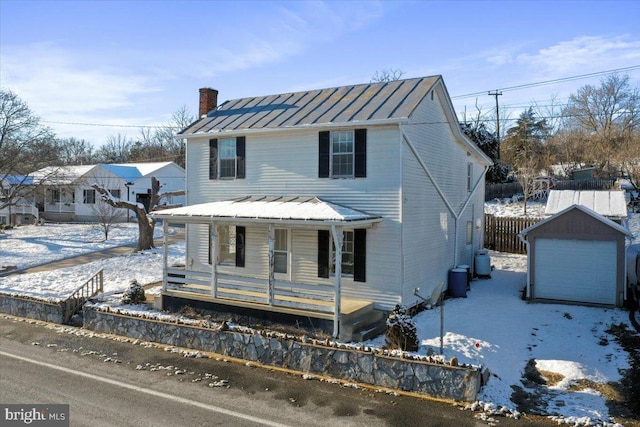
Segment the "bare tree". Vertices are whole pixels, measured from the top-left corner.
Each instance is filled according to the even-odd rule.
[[[0,184],[4,189],[0,202],[0,209],[10,206],[14,206],[22,200],[34,193],[40,184],[30,177],[33,172],[48,165],[58,163],[58,146],[53,133],[50,129],[40,124],[40,120],[16,94],[8,90],[0,89]]]
[[[136,214],[139,232],[138,237],[138,242],[135,250],[140,251],[155,248],[153,238],[156,220],[148,216],[148,212],[143,204],[126,201],[113,197],[109,191],[99,184],[93,184],[92,186],[101,196],[102,201],[115,208],[119,208],[131,210]],[[151,177],[152,183],[151,196],[149,206],[149,212],[157,210],[161,207],[165,208],[176,207],[165,204],[161,206],[160,202],[164,199],[174,196],[185,195],[184,190],[160,193],[161,185],[155,177]]]
[[[103,232],[105,241],[108,240],[110,232],[118,227],[119,225],[125,217],[122,213],[121,210],[101,200],[92,207],[93,214],[97,220],[97,225],[102,232]]]
[[[107,138],[107,142],[96,151],[96,160],[103,163],[126,163],[129,159],[131,148],[134,142],[125,135],[118,134],[116,135],[111,135]]]
[[[607,175],[615,175],[619,172],[621,160],[630,152],[636,160],[640,155],[640,148],[637,141],[634,137],[640,127],[640,93],[638,88],[632,88],[628,76],[613,74],[603,79],[599,87],[587,85],[579,89],[576,94],[571,95],[564,113],[568,127],[575,132],[579,139],[585,147],[584,153],[586,162],[595,166],[600,174]]]
[[[60,151],[61,163],[65,165],[80,165],[91,164],[94,159],[94,148],[91,143],[83,139],[78,139],[73,137],[58,140]]]
[[[389,68],[390,69],[377,70],[371,79],[371,83],[375,83],[395,81],[400,80],[405,73],[400,70],[396,70]]]

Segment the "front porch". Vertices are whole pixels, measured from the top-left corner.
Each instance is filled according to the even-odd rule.
[[[384,312],[374,309],[374,302],[364,299],[346,297],[342,295],[342,241],[344,228],[368,228],[379,222],[381,218],[313,198],[250,198],[219,202],[155,212],[151,216],[163,220],[164,235],[167,236],[169,223],[199,224],[208,225],[208,239],[209,263],[196,262],[190,257],[185,268],[168,267],[166,244],[163,275],[162,308],[167,308],[167,302],[176,300],[191,301],[199,305],[220,306],[301,319],[315,319],[331,326],[333,337],[349,340],[362,339],[362,333],[378,333],[380,323],[384,326]],[[326,232],[327,244],[332,240],[335,253],[330,275],[328,269],[314,267],[319,271],[318,278],[312,281],[298,280],[290,276],[284,279],[275,272],[276,243],[275,231],[277,227],[285,227],[290,230],[313,230]],[[239,240],[236,260],[242,259],[242,268],[220,268],[218,225],[235,224],[265,230],[263,241],[254,241],[252,248],[252,264],[261,263],[264,267],[260,269],[249,269],[244,266],[244,232]],[[296,207],[302,213],[300,218],[290,216]],[[258,246],[264,247],[257,259],[255,250]],[[327,218],[328,212],[338,218]],[[292,253],[287,253],[285,260],[290,258]]]

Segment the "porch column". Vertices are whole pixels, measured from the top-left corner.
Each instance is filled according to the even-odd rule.
[[[168,222],[165,218],[163,221],[163,291],[167,291],[168,277]]]
[[[216,223],[210,223],[209,227],[210,233],[210,243],[211,265],[211,275],[210,279],[211,287],[211,296],[216,299],[217,295],[217,246],[218,246],[217,242],[218,238],[217,225]]]
[[[273,224],[269,224],[268,231],[268,251],[269,263],[268,286],[268,302],[271,307],[273,305],[274,289],[274,258],[275,236],[275,232]]]
[[[335,274],[334,297],[334,324],[333,337],[337,339],[339,332],[339,326],[341,307],[341,265],[342,257],[343,235],[342,227],[337,227],[334,225],[331,226],[331,231],[335,248],[335,253],[334,270]]]

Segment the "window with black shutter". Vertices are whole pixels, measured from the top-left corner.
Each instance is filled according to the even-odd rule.
[[[343,230],[343,241],[341,267],[343,277],[353,277],[353,281],[366,282],[366,229]],[[329,230],[318,230],[318,277],[328,278],[334,273],[335,265],[335,250]]]
[[[319,132],[319,137],[318,178],[361,178],[366,177],[367,171],[366,160],[367,144],[367,133],[366,129],[323,131]]]
[[[209,179],[242,179],[246,177],[246,137],[212,139],[209,142]]]

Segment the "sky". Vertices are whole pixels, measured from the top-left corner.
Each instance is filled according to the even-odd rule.
[[[554,115],[549,106],[564,103],[570,95],[586,84],[598,86],[608,71],[617,70],[629,76],[633,88],[640,85],[640,1],[443,1],[50,1],[0,0],[0,86],[17,94],[59,137],[84,139],[99,147],[111,136],[122,135],[136,140],[142,127],[167,126],[173,113],[184,107],[194,116],[198,113],[198,89],[205,86],[219,90],[219,102],[237,98],[325,88],[370,82],[376,71],[400,70],[405,78],[442,75],[460,119],[495,110],[496,97],[487,94],[498,89],[503,129],[511,126],[523,108],[536,104],[544,114]]]

